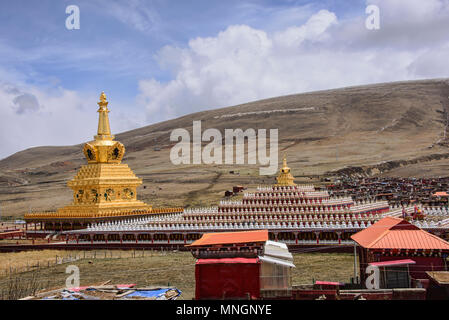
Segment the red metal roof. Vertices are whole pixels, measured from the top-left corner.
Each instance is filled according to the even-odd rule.
[[[230,244],[250,243],[257,242],[264,242],[268,240],[268,230],[258,230],[256,231],[230,232],[216,233],[206,233],[199,239],[194,242],[188,246],[201,246],[207,245]]]
[[[413,260],[409,259],[404,259],[400,260],[395,260],[389,261],[375,262],[369,263],[369,265],[381,267],[379,266],[389,266],[398,265],[411,264],[415,264],[417,263]]]
[[[351,236],[351,238],[364,248],[373,249],[400,249],[449,250],[449,242],[446,241],[415,226],[403,219],[390,217],[387,217],[380,220],[371,226]]]
[[[243,263],[249,264],[252,263],[258,263],[260,259],[256,258],[220,258],[218,259],[198,259],[196,263],[197,264],[224,264]]]

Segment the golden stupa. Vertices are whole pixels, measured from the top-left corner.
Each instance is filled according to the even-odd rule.
[[[284,155],[283,160],[283,165],[279,172],[279,173],[276,179],[278,183],[274,185],[276,186],[295,186],[294,179],[290,171],[291,171],[289,167],[287,165],[286,155]]]
[[[74,195],[72,204],[56,211],[60,214],[66,214],[85,215],[98,217],[102,216],[119,215],[120,212],[132,213],[138,210],[151,211],[152,207],[138,200],[136,188],[142,184],[142,180],[138,178],[126,164],[120,163],[125,153],[125,148],[122,143],[114,140],[114,136],[111,134],[108,113],[108,102],[103,91],[100,97],[98,113],[99,113],[98,130],[97,135],[94,136],[94,140],[84,145],[83,152],[87,160],[88,164],[82,166],[74,179],[68,182],[68,186],[73,190]]]
[[[142,180],[135,176],[127,164],[121,163],[126,149],[122,143],[115,141],[110,129],[108,103],[106,96],[103,92],[98,103],[99,108],[98,131],[93,140],[84,145],[83,152],[87,160],[87,164],[82,166],[73,180],[69,181],[68,185],[73,191],[73,202],[69,205],[59,209],[55,212],[38,212],[26,214],[24,217],[27,222],[44,222],[45,229],[54,228],[67,229],[82,226],[89,222],[125,218],[129,216],[138,216],[151,214],[180,212],[183,208],[162,208],[154,209],[149,205],[137,199],[137,187],[142,184]]]

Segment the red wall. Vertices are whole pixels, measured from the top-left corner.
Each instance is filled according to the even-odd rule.
[[[260,294],[260,278],[259,280],[260,267],[260,263],[215,263],[211,264],[196,264],[195,272],[196,284],[196,299],[220,299],[225,298],[229,299],[234,298],[247,298],[247,293],[254,298],[259,298]]]

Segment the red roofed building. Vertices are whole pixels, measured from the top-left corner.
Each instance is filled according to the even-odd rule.
[[[425,271],[443,271],[447,269],[446,261],[449,251],[449,242],[438,237],[423,230],[403,219],[390,217],[386,217],[369,227],[351,236],[352,239],[359,245],[358,249],[361,283],[363,284],[366,279],[366,268],[369,264],[376,265],[372,263],[410,259],[417,263],[409,265],[410,275],[412,279],[429,279]]]
[[[206,233],[198,240],[188,246],[197,260],[195,270],[196,287],[195,294],[195,299],[257,299],[263,297],[272,297],[287,296],[291,294],[291,268],[294,267],[293,258],[286,245],[282,243],[270,241],[268,237],[268,230],[258,230],[256,231],[213,233]]]

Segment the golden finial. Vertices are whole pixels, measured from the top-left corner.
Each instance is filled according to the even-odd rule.
[[[97,136],[94,136],[96,140],[100,139],[101,140],[109,139],[113,139],[113,136],[111,134],[108,115],[109,111],[107,107],[108,103],[107,98],[104,92],[102,92],[100,96],[100,100],[97,104],[99,105],[99,109],[97,111],[99,114],[98,127]]]
[[[101,107],[103,106],[107,106],[108,103],[107,98],[104,92],[102,91],[101,95],[100,96],[100,100],[97,104]]]
[[[286,153],[284,153],[283,160],[283,167],[286,168],[287,166],[287,160]]]

